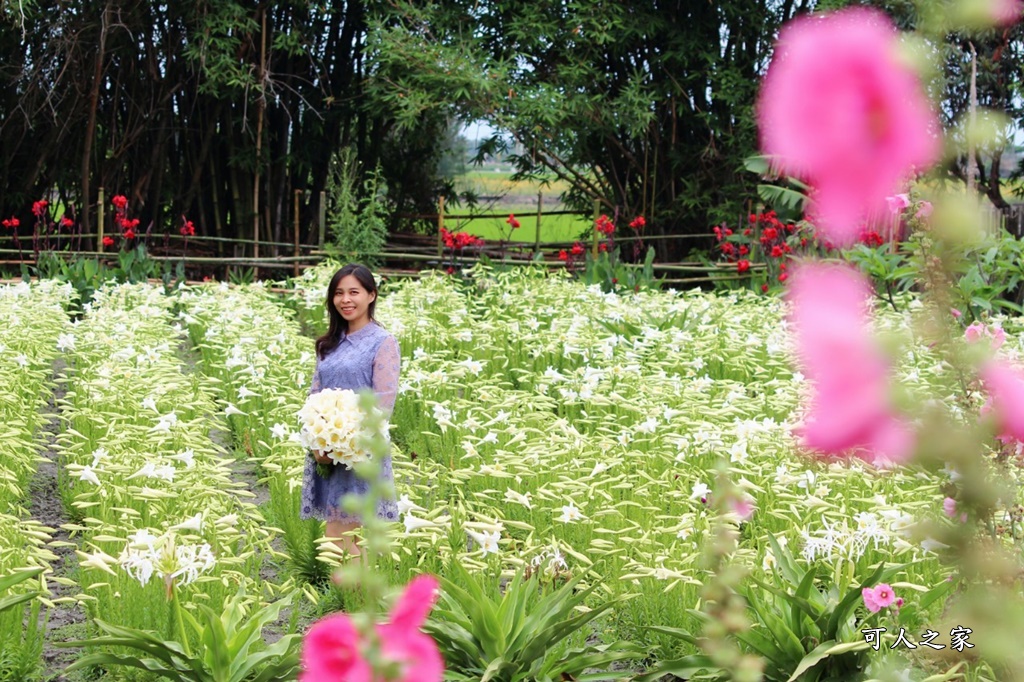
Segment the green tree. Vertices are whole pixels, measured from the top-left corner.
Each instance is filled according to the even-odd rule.
[[[551,173],[572,183],[566,199],[578,209],[589,210],[594,200],[625,221],[644,214],[651,234],[704,232],[711,221],[735,219],[754,190],[756,178],[743,170],[742,159],[758,149],[753,107],[760,77],[771,55],[772,42],[781,23],[812,6],[811,0],[741,0],[725,3],[664,2],[612,3],[589,0],[567,3],[560,0],[510,1],[449,0],[428,5],[401,0],[371,21],[370,44],[376,74],[370,86],[376,98],[389,104],[400,126],[412,126],[423,115],[439,110],[461,121],[484,120],[499,131],[478,147],[478,158],[521,148],[513,157],[521,178]],[[663,242],[659,242],[662,258],[671,255]]]

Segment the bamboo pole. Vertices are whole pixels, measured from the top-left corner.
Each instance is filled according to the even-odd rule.
[[[319,216],[319,231],[318,244],[320,248],[324,247],[326,230],[326,191],[320,191]]]
[[[298,258],[300,255],[300,217],[299,215],[301,190],[297,189],[294,192],[294,257]],[[295,261],[293,276],[298,277],[300,273],[299,261]]]
[[[592,229],[592,258],[596,261],[598,253],[598,233],[596,229]],[[595,225],[597,220],[600,216],[600,202],[596,198],[593,202],[593,222]]]
[[[98,215],[97,250],[102,253],[103,249],[104,226],[105,210],[105,193],[103,187],[98,187]]]
[[[541,226],[543,199],[542,190],[538,190],[537,205],[536,227],[535,242],[535,246],[534,251],[535,255],[540,253],[541,233]]]
[[[439,262],[439,266],[443,255],[443,244],[442,231],[444,228],[444,196],[440,195],[438,202],[438,212],[437,221],[438,227],[437,248],[437,252],[436,256]]]

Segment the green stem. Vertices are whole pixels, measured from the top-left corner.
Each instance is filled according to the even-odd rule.
[[[181,607],[177,595],[172,584],[172,604],[178,629],[178,633],[182,647],[187,657],[191,658],[191,654],[187,634],[185,630],[184,624],[181,612]]]

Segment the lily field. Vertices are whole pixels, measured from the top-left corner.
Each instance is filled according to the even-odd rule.
[[[586,594],[573,613],[593,616],[534,657],[556,661],[586,649],[589,679],[653,679],[665,672],[689,679],[703,667],[694,639],[706,625],[707,586],[720,579],[724,566],[743,569],[737,588],[749,602],[743,648],[764,658],[766,678],[787,679],[803,664],[807,679],[855,679],[822,671],[827,658],[854,655],[865,679],[908,667],[939,679],[997,638],[977,622],[969,649],[955,650],[943,613],[956,590],[955,569],[936,530],[962,523],[944,502],[959,473],[923,462],[881,469],[858,460],[824,460],[802,450],[794,434],[811,388],[797,370],[784,300],[747,291],[711,293],[694,290],[618,294],[528,269],[499,273],[478,268],[455,277],[435,275],[384,285],[375,317],[399,341],[402,357],[400,390],[391,421],[395,479],[402,520],[388,526],[389,546],[373,569],[396,589],[425,572],[498,600],[518,572],[535,576],[543,595],[573,581]],[[324,293],[337,264],[324,264],[285,284],[287,295],[258,285],[121,285],[102,289],[82,307],[69,286],[48,280],[0,287],[0,577],[43,569],[17,584],[2,584],[0,606],[0,679],[156,679],[156,672],[126,665],[121,629],[148,630],[214,669],[224,650],[253,666],[216,679],[295,679],[294,653],[311,621],[330,611],[359,609],[359,595],[338,590],[328,579],[335,559],[321,549],[322,525],[298,517],[304,451],[298,441],[298,412],[307,395],[314,367],[313,339],[325,329]],[[929,403],[951,421],[972,420],[985,397],[969,391],[957,398],[948,368],[915,330],[921,304],[910,293],[875,307],[874,324],[894,353],[893,367],[903,402]],[[992,523],[996,540],[1013,547],[1021,535],[1017,460],[1011,456],[988,463],[1017,496],[999,500]],[[999,353],[1014,360],[1022,355],[1020,319],[996,318],[1007,338]],[[861,588],[890,585],[898,605],[874,613]],[[901,627],[917,643],[928,629],[945,649],[891,647]],[[54,516],[40,517],[45,468],[55,466]],[[453,631],[456,608],[442,599],[431,635]],[[867,627],[887,628],[876,651],[861,632]],[[463,630],[487,629],[483,612],[469,614]],[[216,644],[243,623],[255,624],[228,645]],[[714,558],[724,528],[735,542]],[[258,673],[278,660],[277,672]]]

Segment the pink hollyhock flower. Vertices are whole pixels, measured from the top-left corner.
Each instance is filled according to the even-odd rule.
[[[930,202],[926,201],[922,201],[919,206],[918,210],[915,214],[915,217],[921,219],[929,217],[933,211],[933,206]]]
[[[893,24],[882,11],[858,7],[827,14],[800,17],[783,27],[757,103],[762,150],[774,157],[778,170],[802,178],[812,186],[811,209],[829,240],[842,248],[853,244],[860,232],[859,225],[865,218],[875,220],[884,215],[885,198],[898,192],[911,174],[928,169],[940,156],[939,122],[923,91],[917,75],[897,56],[898,38]]]
[[[868,307],[871,294],[871,284],[861,273],[847,266],[830,264],[807,264],[795,271],[788,294],[792,310],[790,319],[794,327],[801,371],[815,387],[806,424],[800,430],[806,446],[830,454],[854,454],[879,465],[903,461],[911,454],[915,438],[908,424],[892,412],[888,392],[888,363],[869,337]]]
[[[904,193],[888,197],[886,199],[889,209],[894,214],[899,215],[905,209],[911,205],[909,195]]]
[[[990,339],[990,346],[993,351],[998,350],[1005,342],[1005,332],[1001,327],[995,326],[986,327],[981,322],[974,322],[965,329],[965,340],[969,343],[974,343],[986,337]]]
[[[974,322],[965,329],[965,340],[969,343],[976,343],[984,334],[984,326],[979,322]]]
[[[989,14],[997,26],[1007,26],[1015,23],[1020,19],[1024,5],[1020,0],[991,0],[988,8]]]
[[[375,625],[383,656],[388,660],[397,662],[401,665],[400,682],[441,682],[444,671],[443,660],[434,640],[419,629],[436,600],[438,583],[434,577],[423,575],[412,580],[392,611],[389,623]],[[336,614],[320,620],[307,632],[303,645],[301,682],[374,682],[378,680],[360,649],[360,634],[349,617],[343,614]]]
[[[882,609],[890,606],[896,599],[892,588],[887,584],[880,584],[873,588],[862,588],[862,595],[865,605],[872,613],[876,613]]]
[[[990,361],[982,368],[980,375],[990,395],[991,411],[995,418],[1002,437],[1012,437],[1019,441],[1024,441],[1024,371],[1004,361]]]
[[[752,515],[754,510],[754,506],[749,500],[743,499],[733,500],[730,504],[731,511],[737,515],[740,520],[748,520]]]
[[[946,515],[951,518],[956,515],[956,500],[950,497],[946,497],[943,502],[943,510]]]
[[[951,308],[950,311],[951,315],[956,319],[958,319],[962,316],[962,312],[959,310],[955,308]]]

